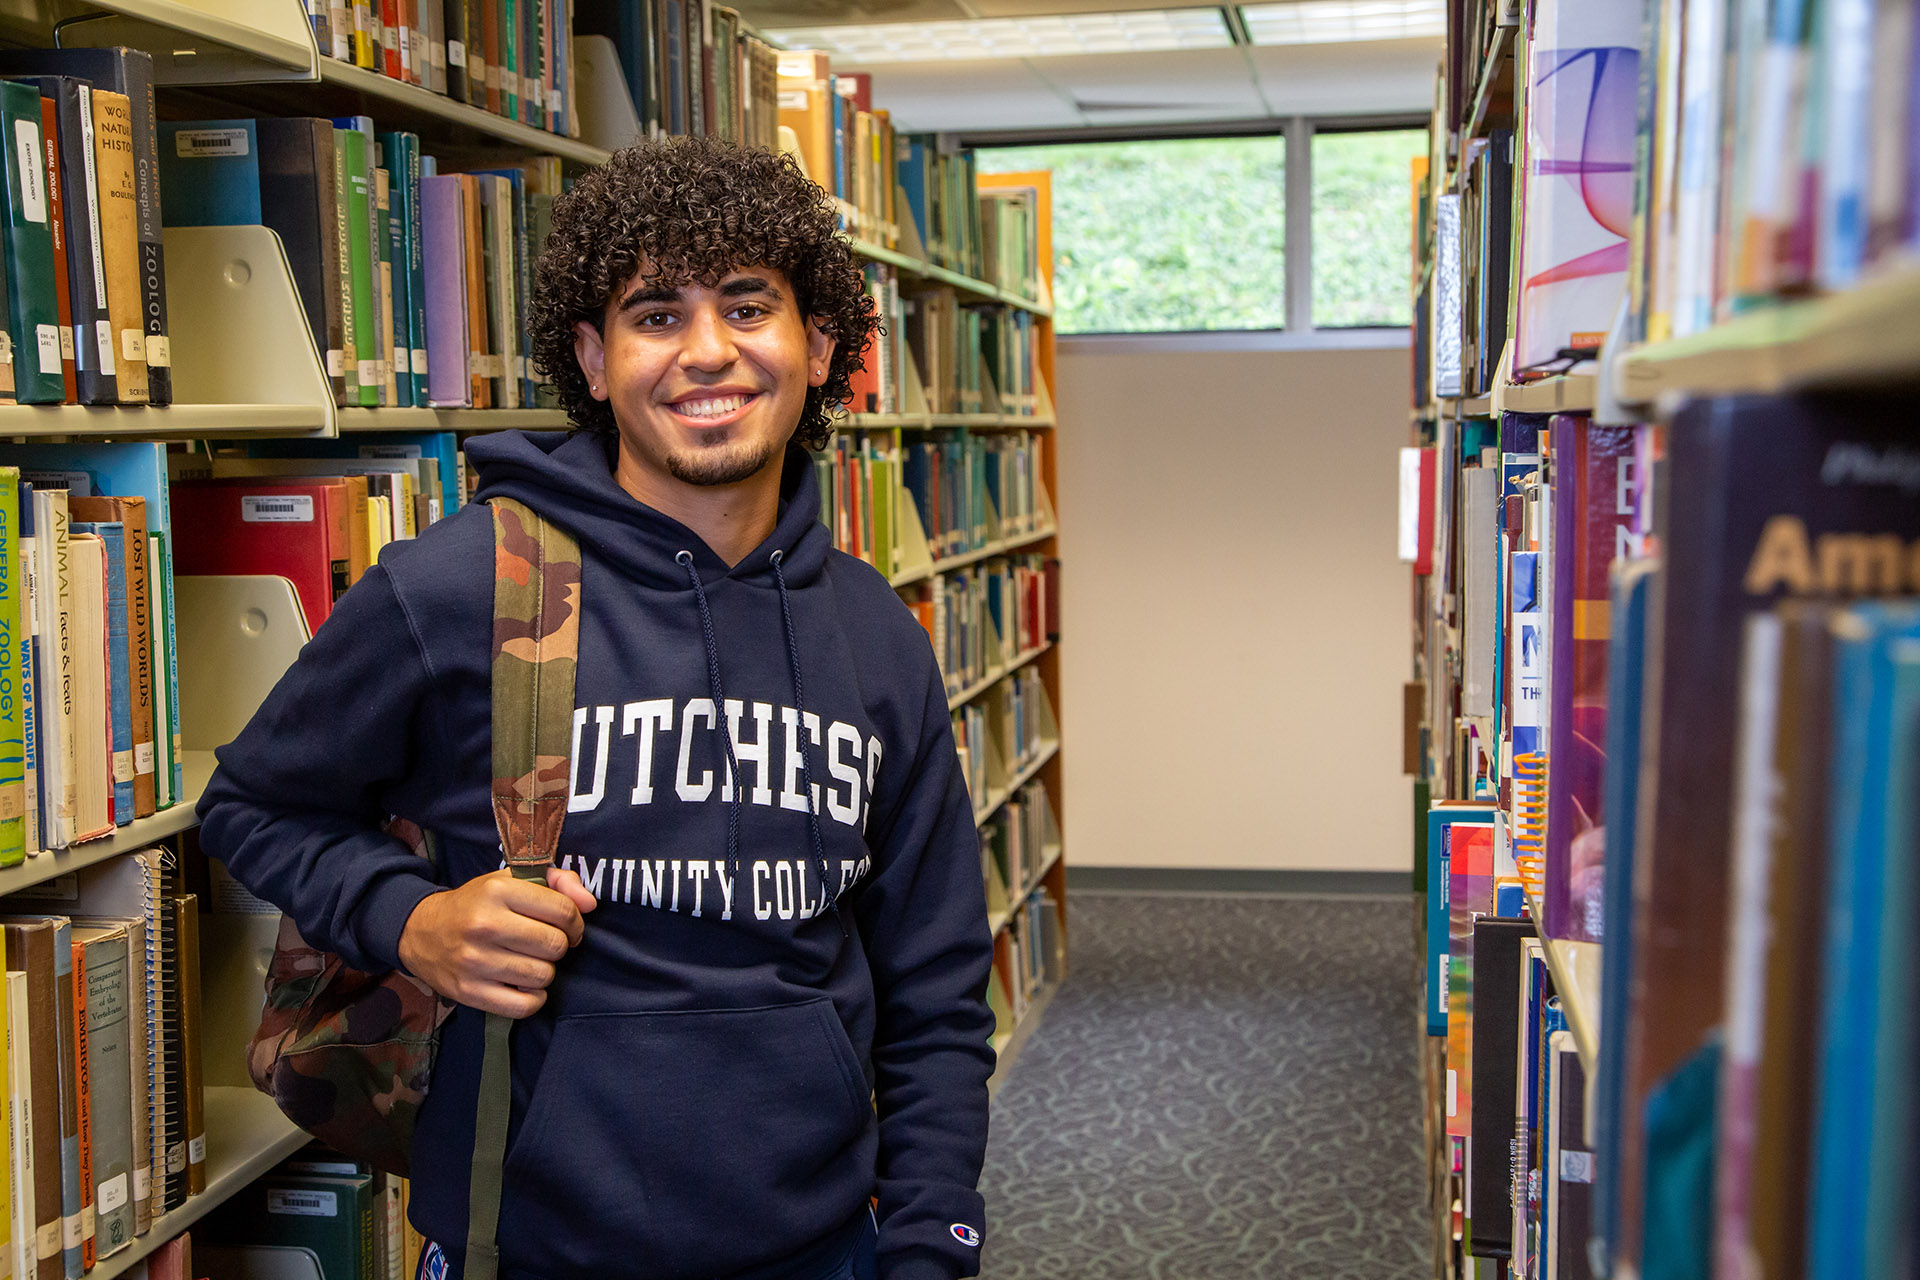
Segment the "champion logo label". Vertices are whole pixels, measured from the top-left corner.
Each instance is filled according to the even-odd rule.
[[[955,1223],[950,1226],[950,1231],[956,1240],[970,1247],[979,1248],[981,1241],[980,1233],[970,1226],[962,1223]]]
[[[418,1274],[418,1280],[446,1280],[450,1270],[450,1263],[437,1243],[428,1241],[423,1249]]]

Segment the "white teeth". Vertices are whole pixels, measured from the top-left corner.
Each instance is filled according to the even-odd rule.
[[[724,416],[744,406],[750,398],[742,394],[724,397],[682,402],[675,406],[678,412],[685,416],[701,418]]]

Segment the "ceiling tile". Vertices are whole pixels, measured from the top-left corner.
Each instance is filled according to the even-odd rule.
[[[1387,112],[1426,112],[1432,107],[1435,70],[1443,45],[1437,38],[1341,44],[1253,47],[1246,51],[1268,103],[1276,114],[1357,114]]]
[[[1165,108],[1181,119],[1196,109],[1214,118],[1261,116],[1267,113],[1242,50],[1231,48],[1142,54],[1055,57],[1031,60],[1034,71],[1066,96],[1083,105],[1096,104],[1086,115],[1091,123],[1133,123],[1119,118],[1124,111],[1096,109],[1098,103],[1117,107]]]
[[[874,103],[888,108],[897,129],[907,131],[1002,130],[1077,126],[1083,122],[1070,104],[1019,60],[878,65],[872,68]]]

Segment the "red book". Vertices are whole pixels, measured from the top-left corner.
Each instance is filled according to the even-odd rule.
[[[380,0],[382,34],[381,65],[383,72],[387,77],[397,80],[404,80],[400,46],[400,35],[401,29],[398,0]]]
[[[1416,575],[1430,575],[1433,571],[1433,557],[1435,498],[1435,447],[1427,446],[1420,449],[1419,472],[1418,543],[1414,568]]]
[[[56,300],[60,334],[65,403],[77,403],[75,368],[75,353],[72,347],[72,318],[65,236],[64,203],[59,167],[58,104],[55,98],[43,97],[41,103],[44,147],[47,159],[46,169],[49,197],[49,223],[52,234]]]
[[[291,580],[311,631],[324,623],[337,596],[345,591],[350,574],[350,487],[342,481],[300,481],[252,478],[178,483],[170,489],[176,573],[190,575],[274,574]]]

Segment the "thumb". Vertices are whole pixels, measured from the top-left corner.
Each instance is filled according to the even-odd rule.
[[[547,872],[547,883],[550,888],[567,896],[582,913],[591,912],[597,905],[597,900],[583,885],[576,872],[570,869],[564,870],[551,866]]]

